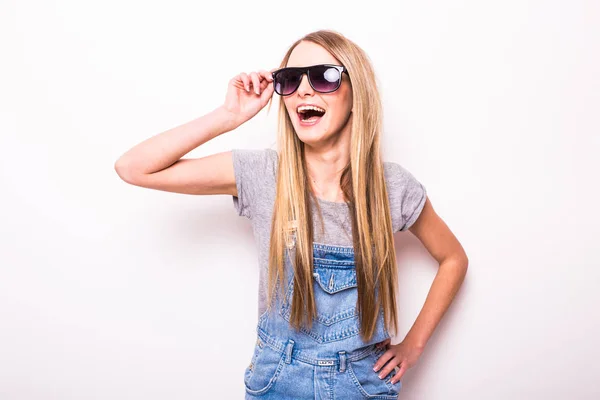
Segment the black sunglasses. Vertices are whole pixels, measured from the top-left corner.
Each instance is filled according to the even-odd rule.
[[[288,67],[277,70],[272,73],[275,92],[282,96],[292,95],[299,87],[302,79],[302,75],[307,74],[309,83],[314,90],[320,93],[328,93],[333,92],[340,87],[342,80],[342,73],[349,74],[345,67],[337,65],[323,64],[304,67]]]

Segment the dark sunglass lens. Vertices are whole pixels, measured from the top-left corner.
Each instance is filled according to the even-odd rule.
[[[315,90],[321,92],[330,92],[335,90],[339,86],[341,78],[341,73],[337,68],[324,66],[316,66],[311,69],[309,73],[310,73],[311,82]]]
[[[276,74],[274,80],[274,88],[277,93],[281,95],[288,95],[292,93],[296,90],[299,85],[301,76],[300,72],[293,70],[283,70]]]

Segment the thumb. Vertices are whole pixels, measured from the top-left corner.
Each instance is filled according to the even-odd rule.
[[[260,98],[261,98],[261,103],[266,105],[266,104],[271,96],[273,95],[274,89],[273,82],[269,82],[269,83],[266,88],[262,91]]]

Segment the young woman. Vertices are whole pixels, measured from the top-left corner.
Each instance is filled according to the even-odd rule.
[[[382,109],[373,69],[367,56],[356,44],[334,31],[315,31],[291,45],[278,70],[242,73],[230,80],[224,104],[204,116],[153,137],[130,149],[114,165],[122,179],[137,186],[189,194],[231,194],[238,214],[250,218],[259,247],[260,277],[257,341],[244,378],[247,398],[276,399],[397,399],[403,373],[417,362],[426,344],[460,286],[469,263],[462,246],[434,210],[422,184],[400,164],[381,160]],[[391,346],[389,337],[397,331],[397,269],[393,237],[394,232],[410,230],[441,265],[419,316],[405,338],[399,343]],[[269,101],[275,91],[280,96],[278,149],[236,149],[197,159],[182,158],[187,152],[253,118]]]

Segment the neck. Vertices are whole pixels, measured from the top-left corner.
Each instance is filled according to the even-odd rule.
[[[340,184],[340,179],[343,171],[350,161],[350,128],[347,124],[344,128],[338,135],[332,137],[330,141],[322,142],[317,145],[305,145],[304,151],[307,167],[308,178],[313,191],[317,197],[323,200],[335,202],[343,202],[344,199]]]

